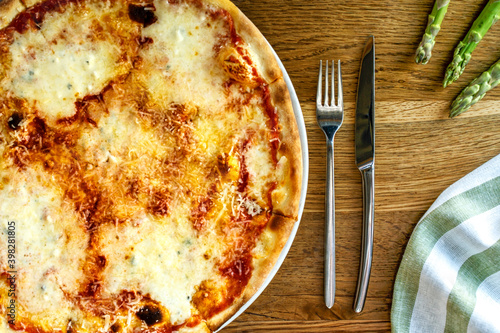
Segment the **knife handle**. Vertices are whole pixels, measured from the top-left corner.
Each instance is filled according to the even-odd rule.
[[[374,175],[373,166],[370,167],[360,170],[362,177],[363,201],[363,225],[360,262],[359,272],[357,285],[354,304],[354,311],[357,313],[362,312],[366,298],[370,276],[373,253],[374,223]]]
[[[334,148],[333,138],[328,140],[327,141],[327,170],[325,196],[325,248],[324,271],[324,290],[325,304],[329,309],[333,306],[335,298],[335,250],[335,202],[334,179]]]

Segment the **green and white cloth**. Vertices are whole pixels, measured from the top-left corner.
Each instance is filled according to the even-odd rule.
[[[404,254],[395,282],[391,318],[393,332],[421,332],[425,333],[440,332],[500,332],[500,154],[451,186],[441,194],[415,227]]]

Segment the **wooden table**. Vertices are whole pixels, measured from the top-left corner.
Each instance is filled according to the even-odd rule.
[[[489,92],[484,99],[463,115],[453,119],[448,118],[449,104],[470,81],[500,58],[500,25],[494,26],[480,43],[465,71],[458,81],[444,89],[442,85],[443,73],[452,57],[454,47],[463,38],[486,0],[452,0],[430,62],[426,65],[415,65],[414,53],[423,33],[434,0],[415,1],[411,0],[234,0],[235,4],[255,23],[279,55],[291,78],[301,104],[308,134],[310,171],[307,198],[301,223],[291,250],[275,278],[259,298],[223,332],[390,332],[390,314],[394,280],[407,242],[417,222],[439,194],[455,181],[500,153],[500,88]],[[363,46],[371,33],[376,37],[376,190],[374,258],[367,302],[362,314],[355,314],[352,309],[359,262],[362,209],[360,176],[354,161],[354,124],[355,102],[360,59]],[[345,123],[336,135],[335,147],[337,288],[335,306],[330,310],[325,307],[323,299],[323,245],[325,162],[326,150],[324,136],[315,121],[315,99],[319,59],[341,59],[344,84]]]

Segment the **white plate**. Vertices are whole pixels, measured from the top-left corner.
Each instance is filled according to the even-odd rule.
[[[303,175],[301,193],[299,206],[298,219],[295,223],[287,242],[280,254],[276,263],[267,278],[258,290],[233,316],[221,326],[217,332],[221,330],[229,324],[245,311],[260,295],[270,283],[281,266],[292,244],[298,229],[303,211],[306,197],[308,180],[308,171],[309,167],[307,138],[306,129],[299,101],[292,83],[281,61],[276,53],[272,48],[269,44],[281,69],[290,95],[295,116],[299,132],[302,152]]]

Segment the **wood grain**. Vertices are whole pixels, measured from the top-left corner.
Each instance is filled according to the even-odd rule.
[[[494,26],[477,47],[464,73],[457,82],[444,89],[441,84],[444,72],[452,57],[454,47],[464,35],[487,0],[455,0],[451,2],[429,64],[424,66],[415,64],[414,53],[423,33],[434,0],[411,1],[369,0],[356,1],[338,0],[234,0],[235,4],[254,22],[276,51],[290,75],[300,101],[308,135],[310,169],[306,205],[295,241],[285,261],[273,281],[249,309],[221,332],[390,332],[390,314],[394,281],[407,242],[417,222],[440,193],[461,177],[500,153],[500,89],[490,91],[485,98],[466,113],[454,119],[447,117],[450,103],[470,81],[500,58],[500,25]],[[359,259],[362,209],[360,175],[354,164],[354,124],[355,98],[361,51],[369,35],[374,35],[376,43],[376,194],[374,259],[367,302],[361,315],[352,311]],[[336,303],[330,311],[323,304],[323,223],[324,219],[325,149],[324,136],[315,121],[315,98],[318,64],[320,59],[341,59],[343,72],[345,115],[344,123],[336,136],[335,147],[337,286]]]

